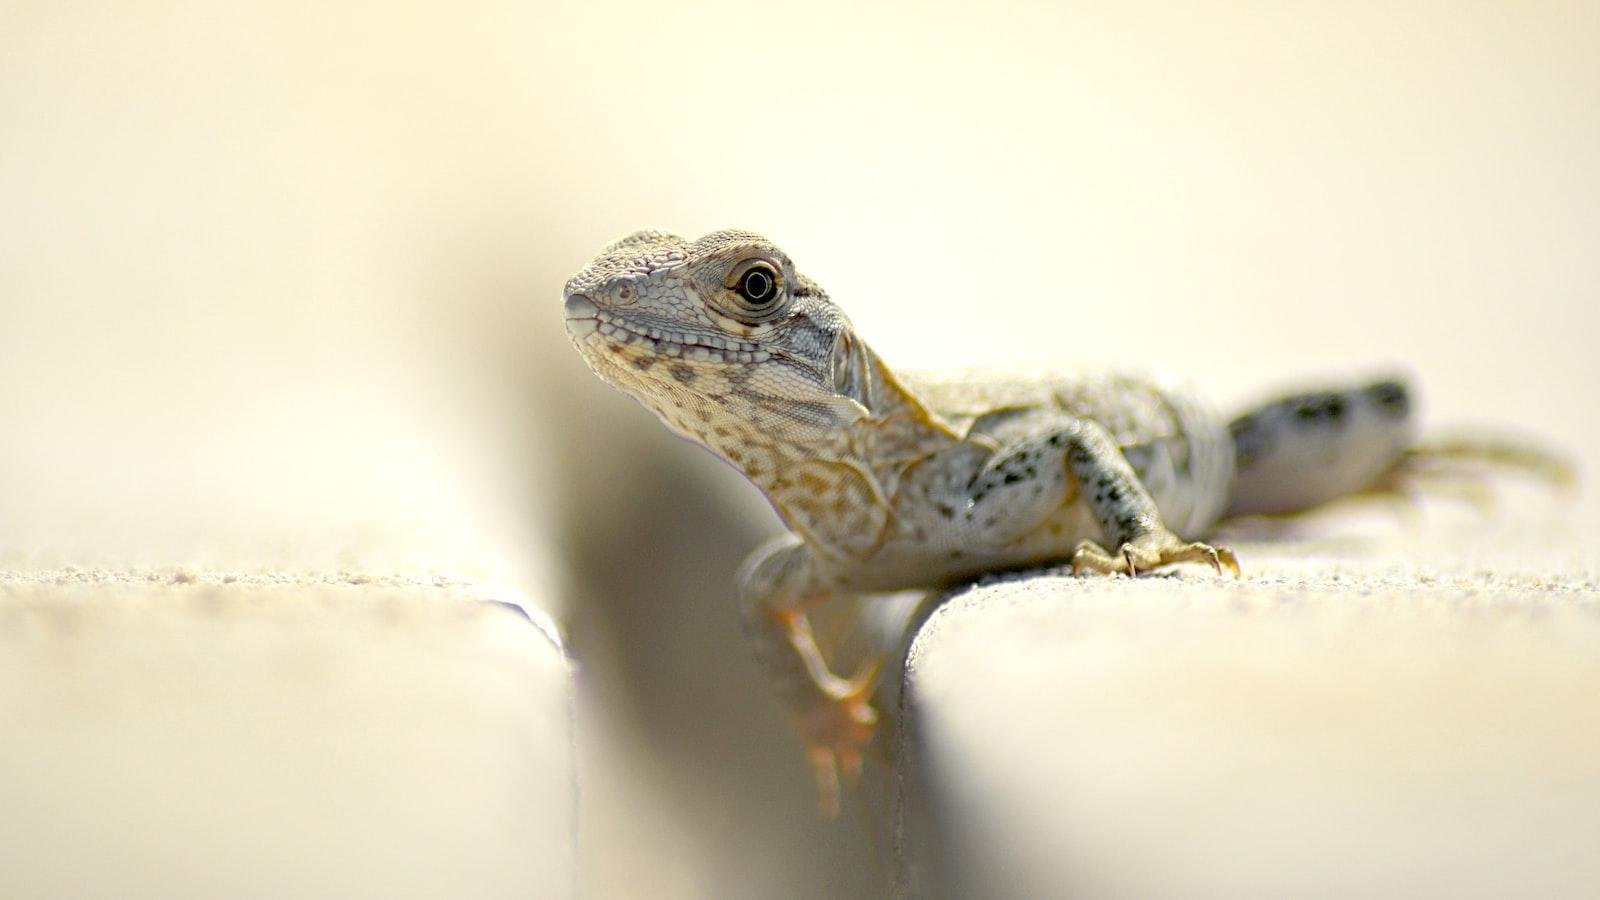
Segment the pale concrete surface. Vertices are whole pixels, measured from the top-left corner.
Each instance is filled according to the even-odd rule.
[[[1425,529],[1421,537],[1238,545],[1247,578],[1221,582],[1202,572],[1130,581],[1041,576],[1002,581],[960,592],[933,613],[909,650],[900,750],[899,845],[904,883],[918,895],[1003,897],[1586,897],[1600,881],[1600,635],[1600,532],[1459,523]]]
[[[1600,23],[1583,0],[1492,6],[1223,3],[1202,12],[1182,3],[987,5],[825,2],[760,14],[733,0],[661,10],[633,1],[533,5],[495,0],[440,6],[131,0],[119,4],[21,2],[0,15],[0,493],[0,568],[183,561],[215,568],[438,570],[523,588],[563,621],[582,666],[586,863],[593,896],[877,896],[877,849],[857,827],[816,821],[806,767],[727,610],[738,559],[779,524],[749,487],[591,377],[561,334],[559,285],[603,244],[637,227],[754,227],[783,242],[894,366],[1005,363],[1150,365],[1190,374],[1228,401],[1305,376],[1403,364],[1417,373],[1433,420],[1467,418],[1517,426],[1575,446],[1594,432],[1598,282]],[[767,65],[782,46],[829,65]],[[729,79],[730,47],[754,74]],[[552,590],[567,569],[579,591]]]
[[[169,568],[133,571],[0,572],[0,866],[0,895],[19,898],[404,897],[562,897],[575,891],[576,804],[569,666],[549,627],[487,600],[521,602],[459,582],[351,575],[235,574]]]

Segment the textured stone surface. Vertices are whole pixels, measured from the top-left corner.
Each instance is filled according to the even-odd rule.
[[[991,583],[955,595],[933,613],[911,647],[906,674],[899,791],[902,878],[917,892],[955,896],[1193,897],[1340,896],[1591,896],[1600,871],[1592,846],[1600,825],[1600,582],[1594,540],[1557,537],[1555,528],[1482,531],[1465,527],[1376,545],[1333,542],[1240,546],[1248,578],[1234,583],[1196,572],[1131,581],[1039,576]]]
[[[15,897],[514,897],[571,895],[573,889],[575,810],[568,664],[551,632],[486,595],[464,583],[345,575],[225,574],[160,568],[135,572],[61,571],[0,574],[0,810],[0,895]]]

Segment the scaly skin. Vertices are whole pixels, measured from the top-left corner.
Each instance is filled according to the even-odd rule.
[[[840,779],[856,774],[877,717],[869,702],[877,665],[844,679],[830,671],[813,639],[805,610],[840,594],[946,587],[989,571],[1068,561],[1076,573],[1135,575],[1184,561],[1240,573],[1232,551],[1179,537],[1204,534],[1225,512],[1283,512],[1370,488],[1407,456],[1413,435],[1405,386],[1392,380],[1341,392],[1315,392],[1270,404],[1230,424],[1180,384],[1122,376],[897,375],[855,334],[841,310],[770,241],[749,232],[720,231],[692,241],[665,232],[641,231],[610,246],[565,285],[566,328],[585,360],[598,375],[657,414],[669,428],[726,459],[766,494],[792,533],[754,552],[740,572],[738,593],[749,631],[785,689],[818,779],[824,812],[837,812]]]
[[[838,593],[940,586],[992,570],[1070,558],[1076,570],[1130,574],[1185,560],[1238,571],[1231,552],[1181,540],[1162,523],[1170,519],[1186,530],[1204,529],[1225,507],[1232,470],[1232,443],[1225,423],[1185,393],[1133,379],[1109,378],[1077,382],[925,382],[898,379],[853,331],[841,311],[771,243],[753,234],[725,230],[692,242],[660,232],[640,232],[611,246],[566,285],[567,328],[585,359],[602,378],[639,400],[675,431],[720,454],[766,493],[794,534],[757,552],[742,570],[740,592],[752,630],[789,686],[829,810],[836,807],[838,774],[856,771],[875,716],[867,702],[875,667],[846,680],[830,672],[811,637],[804,609]],[[741,284],[752,270],[755,289],[741,293]]]

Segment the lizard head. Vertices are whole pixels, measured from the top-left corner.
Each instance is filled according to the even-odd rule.
[[[607,382],[638,400],[676,431],[715,448],[765,436],[795,442],[821,438],[869,414],[872,366],[867,349],[854,337],[847,319],[816,284],[797,271],[788,256],[766,239],[745,231],[718,231],[693,241],[662,231],[639,231],[610,245],[565,284],[566,332],[591,368]]]

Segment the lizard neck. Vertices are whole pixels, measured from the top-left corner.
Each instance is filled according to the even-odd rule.
[[[865,373],[866,386],[859,392],[869,415],[857,421],[845,430],[849,445],[873,465],[884,465],[898,471],[911,462],[921,459],[960,440],[960,435],[949,425],[932,412],[893,372],[871,348],[856,340],[859,359],[856,365]]]
[[[846,420],[826,426],[773,430],[759,435],[754,443],[770,445],[779,453],[778,463],[791,465],[807,462],[848,465],[872,474],[879,482],[892,483],[906,466],[960,440],[960,434],[936,415],[903,383],[870,347],[852,335],[842,337],[833,365],[838,392],[832,401],[856,411]],[[784,488],[782,466],[745,466],[737,457],[738,447],[725,444],[719,449],[770,495]]]
[[[902,477],[912,465],[961,440],[959,435],[921,402],[866,345],[851,338],[850,358],[840,363],[849,369],[839,379],[842,394],[864,407],[866,414],[843,426],[739,444],[725,443],[718,450],[764,492],[788,525],[816,550],[836,559],[865,557],[881,543],[889,525]]]

